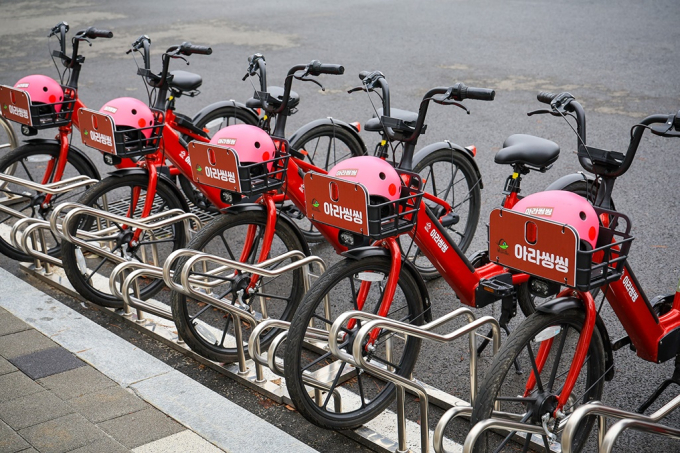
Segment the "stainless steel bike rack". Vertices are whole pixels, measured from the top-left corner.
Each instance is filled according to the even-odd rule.
[[[36,271],[44,272],[48,275],[52,273],[51,265],[61,266],[61,261],[47,254],[47,245],[45,239],[45,232],[49,227],[48,221],[31,217],[10,207],[24,198],[20,195],[11,195],[0,200],[0,212],[18,219],[9,234],[12,245],[27,254],[35,258],[34,266]],[[17,185],[46,194],[59,195],[81,187],[97,183],[97,180],[82,175],[47,184],[40,184],[33,181],[26,180],[7,174],[0,174],[1,187],[11,184]]]
[[[607,406],[598,401],[594,401],[579,407],[571,414],[565,424],[562,439],[562,452],[571,453],[573,448],[573,438],[577,434],[579,425],[586,416],[598,416],[598,439],[599,451],[603,453],[610,453],[619,435],[628,428],[676,438],[680,438],[680,429],[670,427],[660,424],[660,420],[667,416],[680,405],[680,394],[654,413],[648,416]],[[616,418],[621,420],[614,424],[607,432],[606,423],[606,418]]]
[[[329,346],[333,355],[394,384],[397,390],[398,446],[397,453],[409,452],[406,439],[405,390],[415,393],[419,398],[421,418],[421,452],[429,452],[429,420],[428,413],[429,399],[427,390],[419,383],[409,377],[400,376],[389,370],[367,362],[364,356],[362,347],[368,335],[375,329],[379,329],[441,343],[448,343],[465,335],[469,335],[470,351],[471,400],[475,399],[477,382],[476,330],[483,325],[491,324],[493,335],[493,349],[494,355],[500,346],[500,327],[493,317],[487,316],[477,319],[469,308],[460,308],[423,326],[417,326],[359,311],[346,312],[339,316],[333,324],[329,333]],[[352,318],[369,321],[360,328],[352,346],[352,355],[347,354],[338,346],[338,340],[342,338],[340,332],[343,325]],[[466,316],[470,323],[447,334],[438,334],[430,331],[435,328],[443,325],[460,316]]]
[[[316,262],[324,271],[325,267],[323,260],[316,256],[306,256],[303,252],[295,250],[255,265],[248,264],[196,251],[181,250],[176,252],[167,259],[164,268],[164,280],[168,286],[198,300],[218,307],[230,313],[234,319],[233,324],[238,354],[239,374],[248,374],[241,324],[242,320],[246,321],[254,330],[260,321],[255,318],[251,311],[216,298],[205,291],[199,290],[222,284],[221,280],[194,284],[189,275],[195,265],[211,263],[219,264],[219,268],[212,271],[213,275],[230,270],[251,273],[266,277],[275,277],[297,269],[302,269],[305,291],[310,287],[310,278],[309,265]],[[180,272],[181,288],[172,280],[171,268],[176,258],[181,255],[186,256],[192,255],[184,264]],[[287,259],[294,259],[295,261],[282,267],[272,270],[266,268]],[[255,362],[255,366],[258,382],[263,381],[262,366],[259,362]],[[261,301],[262,305],[267,302]]]

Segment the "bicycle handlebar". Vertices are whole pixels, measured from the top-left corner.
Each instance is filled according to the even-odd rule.
[[[616,178],[624,174],[630,167],[633,161],[645,129],[652,124],[665,124],[669,126],[664,130],[659,128],[650,128],[654,134],[669,137],[676,137],[680,136],[677,132],[672,131],[673,127],[680,132],[680,110],[677,115],[654,114],[645,118],[633,127],[630,142],[625,155],[609,151],[601,150],[587,146],[586,135],[586,122],[585,111],[579,102],[568,92],[564,92],[557,94],[546,92],[540,92],[537,97],[539,102],[550,104],[552,110],[563,117],[562,111],[573,113],[576,119],[578,140],[577,145],[579,162],[586,171],[611,178]]]

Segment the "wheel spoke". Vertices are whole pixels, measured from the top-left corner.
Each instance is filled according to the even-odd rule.
[[[559,365],[566,340],[569,327],[567,324],[562,333],[562,336],[559,343],[557,352],[555,357],[553,366],[548,383],[547,382],[548,391],[552,391]]]
[[[542,383],[538,369],[530,343],[527,343],[527,349],[530,359],[536,382],[539,391],[543,393],[543,387]]]
[[[328,394],[322,406],[321,407],[325,409],[327,408],[328,403],[333,395],[333,392],[337,386],[343,371],[347,364],[347,362],[342,362],[341,366],[336,375],[331,386],[328,391]]]

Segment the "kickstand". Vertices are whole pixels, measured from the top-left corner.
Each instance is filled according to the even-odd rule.
[[[506,333],[509,336],[511,332],[508,325],[511,319],[516,316],[517,308],[517,303],[514,296],[512,297],[507,297],[502,299],[501,315],[499,319],[499,325]],[[493,335],[493,330],[490,330],[477,349],[477,354],[479,357],[488,345]],[[517,374],[524,374],[517,360],[515,360],[514,364]]]
[[[642,414],[655,402],[658,398],[671,384],[675,384],[680,386],[680,354],[677,354],[675,362],[675,367],[673,375],[670,379],[667,379],[660,384],[656,390],[636,411],[637,413]]]

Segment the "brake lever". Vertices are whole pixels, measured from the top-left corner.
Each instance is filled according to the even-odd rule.
[[[452,105],[460,108],[466,111],[466,112],[469,116],[471,112],[469,110],[466,106],[462,104],[455,101],[449,100],[444,101],[440,102],[441,105]]]
[[[348,90],[347,93],[350,94],[357,91],[374,91],[369,89],[362,86],[360,87],[355,87],[351,89]]]
[[[543,109],[538,110],[532,111],[527,113],[527,116],[532,116],[536,114],[550,114],[554,116],[561,116],[560,114],[555,112],[551,110]]]
[[[306,72],[301,76],[295,76],[293,77],[301,81],[307,81],[312,82],[319,86],[321,89],[321,90],[325,92],[325,88],[324,87],[321,83],[314,79],[305,78],[308,74],[308,72]]]

